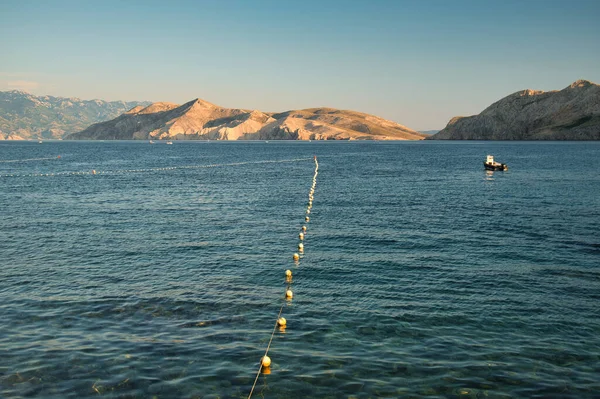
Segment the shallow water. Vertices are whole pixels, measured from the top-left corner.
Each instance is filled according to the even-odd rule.
[[[0,397],[89,398],[247,398],[281,306],[289,327],[276,331],[269,354],[273,362],[270,374],[260,374],[253,397],[276,398],[437,398],[595,398],[600,393],[600,181],[600,143],[456,142],[270,142],[237,143],[193,142],[170,145],[135,142],[0,142]],[[319,157],[319,173],[303,256],[297,266],[293,262],[314,171],[313,154]],[[510,166],[507,172],[484,172],[482,163],[488,153]],[[284,303],[284,269],[294,270],[294,300]]]

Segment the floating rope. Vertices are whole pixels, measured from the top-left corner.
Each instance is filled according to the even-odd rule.
[[[83,171],[71,171],[47,173],[11,174],[0,174],[0,178],[15,177],[37,177],[60,176],[83,175],[111,175],[133,173],[142,173],[163,171],[210,168],[230,166],[237,166],[253,164],[286,163],[304,161],[308,158],[296,158],[294,159],[274,160],[254,161],[227,163],[219,164],[197,165],[189,165],[170,167],[151,168],[129,169],[107,170],[104,171],[95,169]],[[22,162],[25,160],[15,160],[14,162]],[[56,159],[54,158],[43,158],[46,159]],[[12,162],[14,161],[4,161],[7,162]]]
[[[27,159],[9,160],[0,160],[0,163],[16,163],[34,161],[49,160],[53,160],[60,159],[60,155],[56,157],[34,158]]]
[[[278,313],[275,324],[270,337],[267,347],[263,356],[261,359],[258,370],[249,394],[247,399],[251,399],[253,393],[262,370],[270,367],[271,361],[268,355],[269,350],[278,325],[285,329],[286,322],[285,318],[280,317],[286,303],[284,302],[281,306]],[[306,211],[306,215],[310,214],[314,197],[314,194],[318,172],[318,164],[317,157],[314,155],[315,169],[312,186],[309,191],[308,202]],[[285,293],[285,298],[290,301],[293,297],[293,293],[291,290],[292,278],[292,274],[290,270],[285,271],[287,285]],[[307,229],[306,225],[309,221],[309,217],[305,215],[305,224],[301,226],[301,230],[298,236],[299,240],[303,241]],[[297,266],[301,255],[297,253],[293,253],[293,260]],[[298,245],[298,252],[302,254],[304,253],[304,244],[301,242]]]

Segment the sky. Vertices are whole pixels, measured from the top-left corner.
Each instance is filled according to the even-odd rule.
[[[561,90],[580,78],[600,84],[600,0],[463,0],[364,0],[360,1],[308,0],[122,1],[0,0],[0,91],[19,89],[33,94],[90,99],[184,103],[198,97],[221,106],[272,112],[324,106],[370,113],[417,130],[441,130],[453,116],[475,115],[500,98],[523,89]]]

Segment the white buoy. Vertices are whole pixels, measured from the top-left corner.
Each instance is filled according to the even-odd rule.
[[[299,239],[302,240],[304,239],[304,235],[301,231],[299,234]]]
[[[307,215],[305,218],[306,223],[307,221],[308,223],[310,219]]]
[[[304,249],[304,247],[302,243],[299,243],[298,245],[298,249],[301,253]]]
[[[298,253],[294,253],[293,255],[293,259],[294,261],[298,261],[299,260],[299,256]]]
[[[287,321],[286,320],[284,317],[280,317],[277,322],[279,326],[286,326]]]
[[[292,271],[288,269],[288,270],[285,271],[285,274],[287,278],[291,278],[292,276]]]
[[[310,209],[309,207],[306,211],[306,214],[310,214]]]
[[[271,360],[268,356],[264,356],[262,359],[261,363],[264,368],[269,367],[271,364]]]
[[[290,299],[293,298],[293,293],[292,291],[288,289],[286,292],[286,298]]]

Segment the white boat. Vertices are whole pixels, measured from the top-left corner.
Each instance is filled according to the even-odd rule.
[[[167,140],[166,144],[170,145],[174,143],[172,141],[168,141]]]
[[[151,144],[152,144],[156,143],[152,140],[149,140],[150,145]]]
[[[494,157],[491,155],[487,155],[487,160],[484,162],[484,166],[486,170],[499,171],[504,171],[508,170],[508,166],[505,164],[494,161]]]

